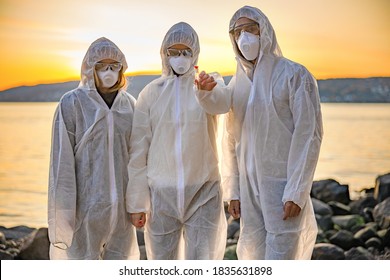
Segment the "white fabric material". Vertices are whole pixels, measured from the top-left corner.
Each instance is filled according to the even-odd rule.
[[[185,75],[175,76],[169,64],[166,49],[175,44],[184,44],[193,51],[192,66],[196,65],[200,48],[197,34],[187,23],[177,23],[169,30],[162,43],[161,52],[163,69],[161,77],[153,81],[142,90],[136,103],[131,141],[131,157],[129,165],[129,182],[126,198],[128,213],[148,212],[145,230],[145,240],[148,259],[223,259],[226,240],[226,222],[220,188],[220,176],[218,168],[218,157],[216,144],[217,130],[217,116],[208,114],[199,105],[195,97],[194,79],[195,73],[193,66]],[[219,75],[219,83],[223,79]]]
[[[102,83],[103,87],[108,88],[110,88],[115,85],[118,80],[118,76],[119,72],[115,72],[109,69],[110,70],[104,71],[97,71],[97,74],[99,78]]]
[[[110,110],[95,88],[93,70],[95,62],[104,59],[113,59],[127,66],[125,58],[117,46],[107,39],[101,38],[92,43],[86,54],[82,64],[81,82],[79,87],[65,94],[59,103],[54,118],[53,126],[49,184],[48,211],[49,237],[51,244],[50,255],[51,259],[139,259],[139,253],[135,229],[131,224],[125,208],[125,190],[128,182],[127,165],[129,158],[130,139],[135,99],[122,89],[118,93]]]
[[[310,259],[315,242],[317,230],[310,194],[314,173],[318,159],[323,132],[319,95],[316,80],[304,67],[283,57],[277,43],[273,28],[264,14],[256,8],[245,6],[236,12],[229,23],[232,32],[235,22],[242,17],[246,17],[259,23],[261,32],[260,39],[261,44],[258,61],[254,67],[243,58],[239,51],[232,33],[230,35],[234,50],[237,57],[237,71],[227,88],[216,88],[211,92],[197,91],[198,100],[208,113],[224,113],[229,111],[225,121],[226,125],[223,146],[222,183],[226,200],[241,199],[241,231],[237,252],[239,259]],[[292,201],[302,208],[300,216],[283,221],[283,204],[287,201]]]
[[[246,59],[250,61],[256,59],[259,53],[260,43],[260,39],[258,35],[255,35],[248,32],[242,32],[237,41],[237,44],[241,52]]]
[[[180,75],[185,74],[191,67],[192,61],[191,57],[185,57],[181,55],[177,57],[170,57],[169,60],[170,64],[175,72]]]

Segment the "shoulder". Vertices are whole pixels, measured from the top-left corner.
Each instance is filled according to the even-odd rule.
[[[282,58],[281,60],[280,58],[280,66],[284,68],[284,71],[288,73],[291,78],[299,76],[302,77],[312,77],[312,75],[306,67],[301,64],[294,61],[290,60],[286,58]]]
[[[116,98],[117,99],[121,99],[119,100],[121,105],[127,108],[127,107],[132,110],[134,110],[136,102],[136,99],[128,92],[124,90],[121,90],[118,94]]]
[[[148,83],[141,91],[137,99],[137,102],[140,98],[147,99],[152,99],[159,95],[172,78],[164,76],[162,76]]]
[[[73,105],[77,102],[79,95],[81,95],[86,94],[84,89],[79,88],[77,88],[70,91],[69,91],[62,96],[59,102],[62,105],[60,106]]]

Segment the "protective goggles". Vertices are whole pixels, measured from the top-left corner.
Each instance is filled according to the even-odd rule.
[[[116,63],[105,63],[97,62],[95,65],[95,67],[96,71],[103,72],[108,71],[106,70],[110,69],[115,72],[119,72],[122,68],[122,64],[118,62]]]
[[[185,49],[181,50],[172,48],[168,48],[167,51],[167,55],[172,57],[176,57],[182,55],[185,57],[192,57],[193,53],[192,53],[191,49]]]
[[[256,35],[260,35],[260,29],[258,24],[254,22],[252,23],[248,23],[240,25],[234,28],[232,32],[236,41],[239,37],[242,31],[243,31]]]

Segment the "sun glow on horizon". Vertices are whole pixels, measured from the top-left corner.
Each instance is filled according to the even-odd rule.
[[[129,65],[126,75],[161,74],[161,60],[159,51],[163,37],[170,26],[180,21],[185,21],[191,24],[200,36],[201,50],[198,64],[201,70],[212,72],[216,71],[223,75],[232,75],[236,69],[236,63],[227,30],[228,23],[234,12],[244,5],[261,7],[275,29],[276,35],[284,56],[305,66],[317,79],[381,77],[390,76],[390,32],[388,32],[390,1],[382,0],[330,0],[326,2],[303,0],[291,2],[283,0],[266,1],[258,0],[236,1],[227,6],[224,0],[207,1],[207,10],[202,9],[202,0],[190,11],[173,0],[161,2],[153,0],[142,3],[131,0],[114,0],[109,3],[91,0],[77,1],[21,0],[17,1],[3,0],[1,4],[0,17],[0,52],[3,56],[0,71],[0,91],[18,86],[60,82],[80,79],[80,66],[86,51],[92,41],[104,36],[116,43],[125,54]]]

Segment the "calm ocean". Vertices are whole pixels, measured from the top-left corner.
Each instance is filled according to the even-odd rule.
[[[47,191],[52,119],[57,103],[0,103],[0,225],[8,227],[20,225],[25,225],[33,227],[47,227]],[[339,104],[323,103],[322,109],[324,128],[324,135],[320,157],[315,176],[315,180],[331,178],[350,186],[351,197],[355,197],[357,191],[363,188],[374,186],[375,179],[378,175],[390,172],[390,104]]]

